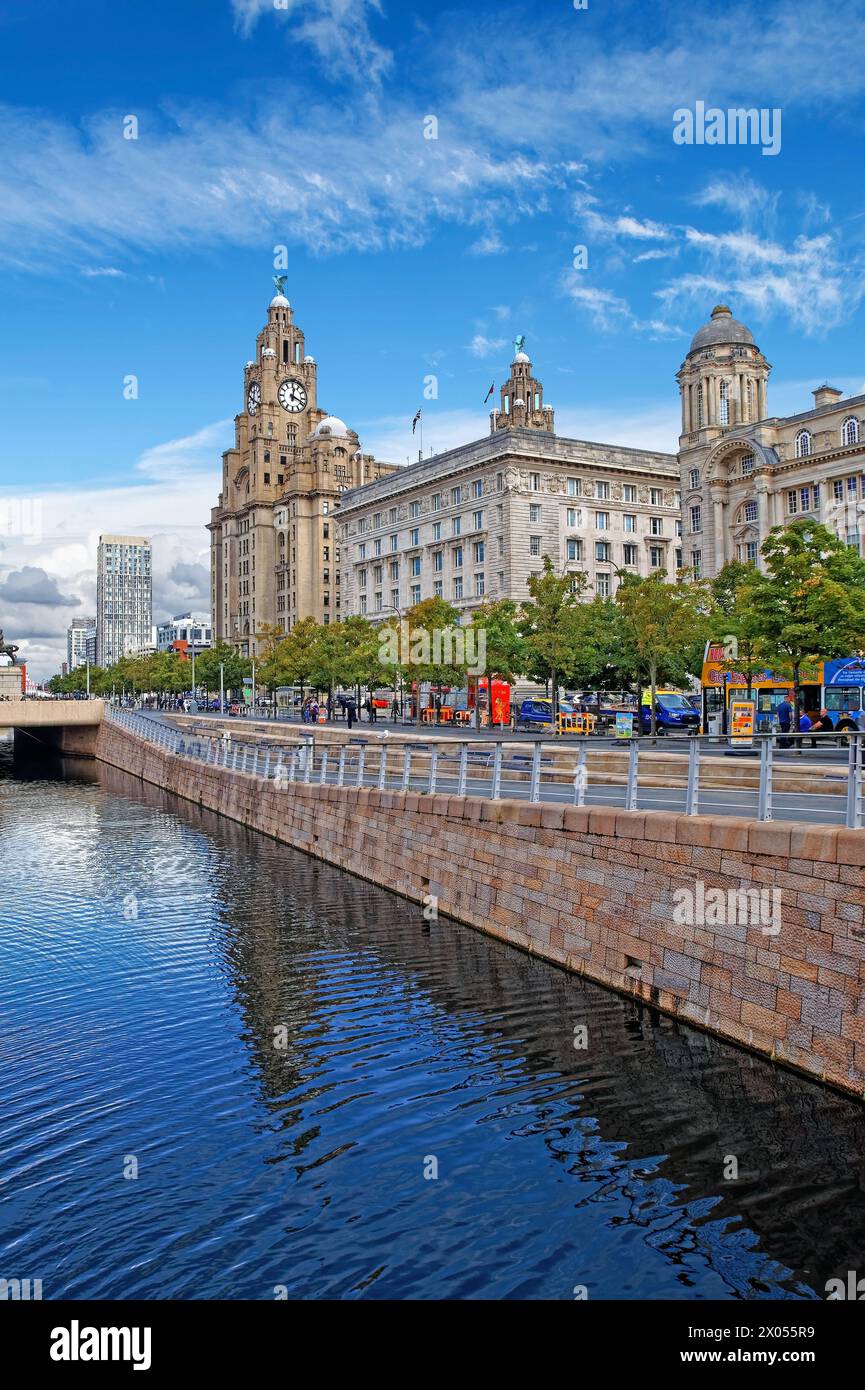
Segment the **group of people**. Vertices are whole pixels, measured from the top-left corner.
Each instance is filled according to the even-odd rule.
[[[834,721],[828,710],[824,708],[819,713],[812,716],[803,711],[799,718],[798,730],[799,734],[812,734],[811,747],[816,748],[819,741],[812,735],[821,734],[841,734],[865,730],[865,711],[854,718],[849,712],[842,712]],[[795,709],[793,692],[787,692],[777,710],[778,721],[782,737],[779,741],[780,747],[791,747],[795,741],[791,737]],[[801,747],[801,739],[797,740]]]

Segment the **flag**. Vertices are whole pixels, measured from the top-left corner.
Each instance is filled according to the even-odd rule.
[[[412,424],[412,430],[413,436],[416,431],[416,427],[421,418],[423,412],[419,409],[413,419]]]
[[[490,387],[488,392],[484,400],[484,405],[494,393],[495,389],[495,384],[494,382]]]

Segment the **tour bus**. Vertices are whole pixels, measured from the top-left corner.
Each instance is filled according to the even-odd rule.
[[[703,731],[711,733],[713,717],[721,717],[718,732],[727,733],[729,704],[733,700],[753,699],[756,703],[756,732],[769,732],[774,725],[777,707],[792,688],[791,677],[779,677],[769,670],[759,671],[749,679],[746,674],[729,669],[724,643],[708,642],[702,672]],[[865,661],[860,657],[850,657],[828,662],[818,662],[814,668],[800,672],[800,709],[810,713],[826,708],[835,721],[843,713],[850,713],[854,720],[865,705]]]

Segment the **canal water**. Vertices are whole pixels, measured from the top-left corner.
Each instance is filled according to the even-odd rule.
[[[0,745],[0,847],[3,894],[0,946],[0,1278],[42,1279],[43,1298],[575,1298],[704,1300],[825,1297],[825,1280],[865,1266],[865,1113],[862,1106],[446,920],[427,924],[418,907],[109,769],[90,764],[15,765],[9,744]],[[588,1028],[588,1048],[573,1047],[579,1026]]]

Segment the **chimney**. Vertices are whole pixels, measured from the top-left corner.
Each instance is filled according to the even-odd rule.
[[[843,392],[824,383],[823,385],[813,391],[814,402],[815,408],[832,405],[836,404],[843,396]]]

